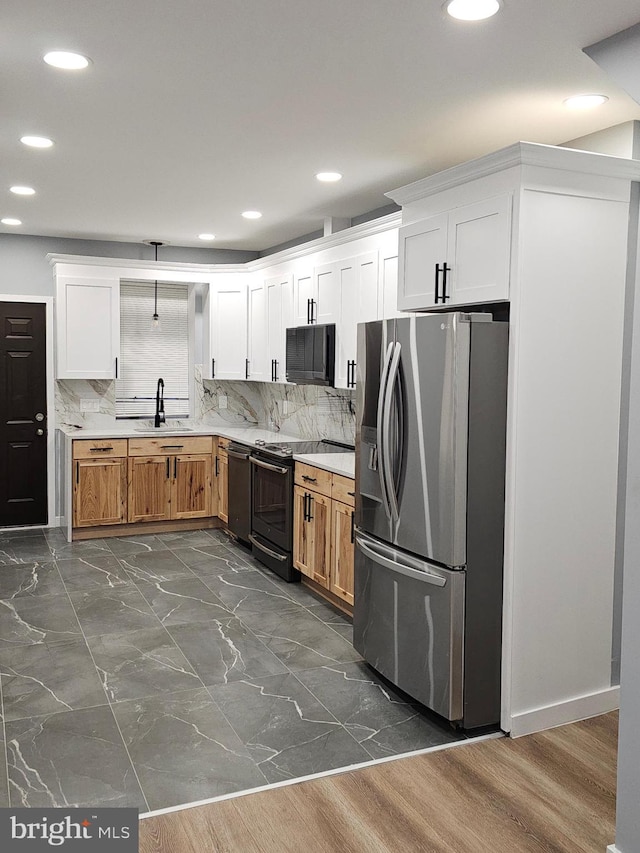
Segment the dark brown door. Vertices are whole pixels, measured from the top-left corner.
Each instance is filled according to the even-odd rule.
[[[14,526],[47,523],[47,432],[45,306],[41,304],[0,302],[0,526]]]

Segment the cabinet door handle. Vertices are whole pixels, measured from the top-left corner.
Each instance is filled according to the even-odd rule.
[[[211,371],[212,375],[212,379],[215,378],[215,360],[216,359],[212,358],[212,369]]]
[[[446,291],[447,291],[447,274],[451,268],[447,266],[446,261],[443,265],[443,278],[442,295],[441,300],[444,304],[449,297]]]
[[[170,459],[168,456],[166,459],[166,478],[169,479],[170,477]]]
[[[219,459],[217,455],[216,454],[215,461],[215,476],[218,477],[219,475]]]
[[[249,358],[245,359],[245,379],[248,380],[249,376]]]
[[[174,481],[177,477],[177,457],[174,456],[174,470],[173,475]]]
[[[348,494],[348,496],[355,497],[355,491],[350,491],[346,494]]]
[[[355,514],[353,510],[351,513],[351,518],[350,541],[352,545],[354,543],[355,535],[355,524],[354,520],[355,518]]]
[[[79,462],[76,462],[76,483],[79,484],[79,471],[80,465],[79,467]]]
[[[347,388],[354,388],[356,384],[355,379],[355,374],[356,362],[352,360],[347,362]]]
[[[435,304],[438,304],[440,300],[439,291],[439,280],[441,269],[439,264],[435,264],[435,298],[434,300]]]
[[[316,304],[314,299],[310,299],[311,305],[311,322],[312,324],[316,322],[315,309],[315,304]]]
[[[311,299],[307,299],[307,324],[311,324]]]
[[[117,380],[118,376],[118,359],[116,356],[115,361],[115,377]]]

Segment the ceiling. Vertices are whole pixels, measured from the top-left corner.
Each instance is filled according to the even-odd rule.
[[[23,225],[5,232],[127,241],[160,240],[183,246],[204,246],[197,234],[215,232],[214,246],[258,251],[322,228],[324,216],[353,217],[386,204],[385,191],[520,140],[557,144],[640,116],[640,106],[605,74],[581,49],[639,22],[638,0],[505,0],[501,14],[481,23],[461,23],[442,14],[441,0],[132,0],[3,0],[0,6],[0,215],[21,218]],[[93,63],[83,72],[60,71],[43,64],[41,56],[51,49],[75,50],[89,56]],[[610,96],[605,106],[586,112],[569,111],[562,102],[568,95],[593,91]],[[24,134],[48,135],[56,141],[50,150],[26,149],[18,140]],[[338,184],[321,184],[313,177],[321,170],[337,170],[345,176]],[[13,184],[33,185],[38,194],[27,199],[8,192]],[[263,211],[262,219],[248,222],[239,215],[248,208]]]

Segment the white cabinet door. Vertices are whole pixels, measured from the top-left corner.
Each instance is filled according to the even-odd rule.
[[[447,233],[448,217],[446,212],[415,223],[401,227],[399,233],[399,278],[397,308],[403,311],[412,311],[430,307],[436,303],[437,289],[440,285],[436,278],[440,266],[445,262],[447,254]]]
[[[428,310],[437,306],[459,306],[506,300],[509,296],[509,277],[511,230],[511,195],[505,194],[454,209],[400,228],[399,254],[398,308],[403,311]]]
[[[204,365],[205,370],[204,378],[237,380],[246,378],[247,340],[247,278],[240,273],[211,283],[209,287],[208,307],[209,319],[209,352]]]
[[[267,357],[269,372],[268,378],[275,382],[285,382],[286,330],[288,326],[292,325],[291,316],[291,309],[293,276],[289,274],[265,280],[265,292],[267,323]]]
[[[294,272],[292,324],[294,326],[299,326],[308,324],[312,322],[311,317],[312,300],[316,300],[315,280],[313,269],[304,269]]]
[[[449,215],[448,254],[450,261],[451,298],[446,303],[457,305],[506,300],[509,296],[510,237],[511,233],[511,196],[505,195],[452,210]]]
[[[380,296],[379,319],[391,319],[397,317],[403,316],[403,312],[400,312],[397,307],[398,295],[398,257],[396,253],[380,257]]]
[[[313,323],[320,325],[335,323],[339,323],[341,283],[343,277],[348,279],[353,273],[353,260],[324,264],[315,268],[314,273],[315,284],[314,289],[314,297],[311,308],[311,318]]]
[[[264,282],[260,280],[251,282],[248,289],[248,334],[246,378],[255,381],[267,381],[269,377],[267,366],[267,314]]]
[[[60,379],[113,379],[117,377],[117,361],[119,353],[120,323],[120,278],[91,278],[58,276],[56,284],[56,377]]]
[[[357,350],[357,324],[377,319],[378,315],[378,252],[372,252],[335,264],[339,295],[339,321],[337,325],[335,386],[341,388],[355,388],[355,370]]]

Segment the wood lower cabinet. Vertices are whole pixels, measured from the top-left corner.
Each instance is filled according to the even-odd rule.
[[[227,454],[228,441],[224,439],[219,439],[216,461],[217,494],[218,504],[218,516],[223,522],[228,523],[228,452]]]
[[[170,518],[171,476],[171,461],[169,456],[137,456],[129,458],[129,470],[128,483],[129,501],[128,522],[165,520]]]
[[[353,479],[302,463],[296,463],[294,495],[294,565],[304,574],[348,604],[353,606],[354,570],[354,506],[355,492]]]
[[[217,440],[209,436],[159,436],[108,440],[74,440],[73,445],[73,495],[72,524],[73,528],[145,522],[186,521],[215,517],[218,505],[218,490],[226,496],[226,475],[214,481],[214,462],[217,458]]]
[[[173,458],[173,473],[171,503],[171,518],[182,519],[204,518],[210,516],[212,511],[212,459],[211,455],[181,455]]]
[[[329,576],[329,590],[352,606],[354,601],[354,507],[332,500],[331,505],[331,566]]]
[[[331,553],[331,500],[326,496],[299,486],[294,486],[294,565],[305,575],[326,588],[329,588],[329,577]]]
[[[129,522],[150,521],[207,517],[211,514],[212,462],[211,455],[179,455],[167,456],[129,457]]]
[[[127,458],[106,458],[92,459],[75,459],[74,464],[73,511],[73,527],[80,527],[118,524],[125,523],[127,516]]]

